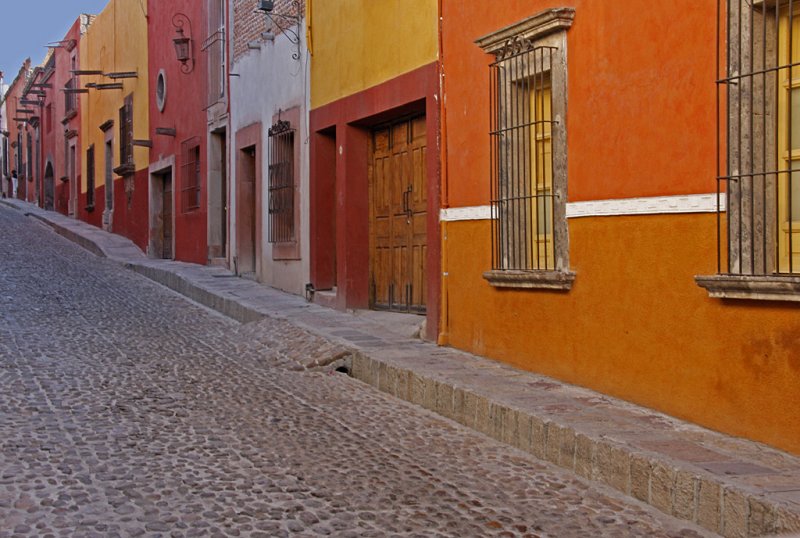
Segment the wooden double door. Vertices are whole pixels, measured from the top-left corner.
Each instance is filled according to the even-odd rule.
[[[374,130],[372,134],[372,156],[370,166],[370,302],[373,309],[420,313],[426,310],[427,203],[426,121],[424,115],[391,123]]]

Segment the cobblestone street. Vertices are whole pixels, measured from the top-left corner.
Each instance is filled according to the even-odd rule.
[[[267,320],[241,325],[188,301],[116,264],[80,249],[19,212],[0,206],[0,444],[0,536],[304,536],[706,536],[699,530],[598,486],[591,486],[563,471],[425,411],[382,394],[342,374],[296,371],[292,352],[324,352],[329,344],[282,321]]]

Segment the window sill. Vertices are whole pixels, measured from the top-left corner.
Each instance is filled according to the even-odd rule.
[[[566,291],[570,290],[575,279],[575,273],[571,272],[555,271],[524,271],[502,270],[493,270],[483,273],[483,278],[487,280],[492,286],[501,288],[536,289],[557,290]]]
[[[710,276],[695,276],[697,285],[707,290],[711,298],[775,301],[789,301],[796,302],[800,301],[800,276],[762,276],[740,275],[712,275]]]
[[[272,243],[272,259],[276,261],[293,261],[301,259],[299,246],[299,242],[294,241],[292,242],[286,242]]]

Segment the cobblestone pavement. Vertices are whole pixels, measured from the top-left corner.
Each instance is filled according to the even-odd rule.
[[[308,353],[330,353],[330,345],[281,321],[265,320],[242,326],[196,305],[107,260],[94,257],[13,210],[0,207],[0,477],[0,536],[541,536],[705,536],[700,530],[630,501],[609,490],[588,485],[569,474],[420,409],[384,395],[341,374],[295,371],[292,358],[293,341]]]

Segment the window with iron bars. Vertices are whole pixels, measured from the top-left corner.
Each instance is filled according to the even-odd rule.
[[[288,121],[280,120],[269,129],[269,199],[268,203],[269,231],[269,243],[283,243],[295,241],[294,192],[295,188],[294,171],[294,137],[295,131]]]
[[[65,115],[77,110],[78,97],[77,94],[69,90],[74,90],[78,88],[76,78],[71,78],[65,85],[65,89],[69,91],[64,92],[65,104]]]
[[[574,15],[573,8],[554,8],[537,14],[475,41],[484,51],[494,54],[495,59],[489,66],[490,126],[492,270],[483,275],[495,287],[570,289],[575,276],[569,269],[566,211],[566,31],[571,25]]]
[[[201,167],[200,154],[200,142],[197,136],[182,143],[182,186],[181,190],[182,204],[183,211],[187,212],[198,209],[200,205]]]
[[[720,15],[718,29],[721,48],[718,58],[718,220],[718,273],[745,276],[788,276],[800,274],[800,0],[718,0]]]
[[[208,63],[208,104],[212,105],[224,97],[225,93],[226,71],[226,43],[225,20],[225,0],[208,0],[207,36],[202,45],[201,49],[207,53]]]
[[[553,236],[553,216],[552,103],[552,92],[548,67],[552,60],[553,49],[548,47],[528,48],[524,46],[491,65],[492,106],[491,137],[492,164],[493,268],[500,270],[555,270],[555,240]]]

